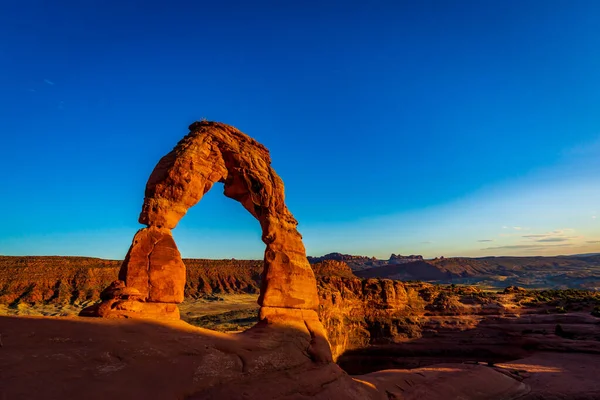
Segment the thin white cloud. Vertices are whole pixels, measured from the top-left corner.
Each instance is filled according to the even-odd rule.
[[[569,239],[571,238],[563,237],[548,237],[550,238],[545,238],[537,240],[535,241],[538,242],[563,242],[571,240]]]
[[[55,85],[55,84],[54,82],[47,79],[44,79],[44,82],[49,85]]]
[[[483,250],[505,250],[503,249],[512,250],[543,250],[549,248],[560,247],[571,246],[567,244],[543,245],[537,244],[533,244],[529,245],[507,245],[503,246],[491,247],[480,249]]]
[[[571,228],[562,228],[564,229],[560,229],[552,231],[552,233],[559,234],[570,233],[575,232],[575,229]]]
[[[572,236],[567,235],[575,232],[575,230],[571,228],[564,228],[555,230],[542,234],[535,234],[523,235],[522,238],[529,239],[535,242],[564,242],[573,239],[579,239],[583,236]]]

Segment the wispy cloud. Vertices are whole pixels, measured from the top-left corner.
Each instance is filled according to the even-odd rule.
[[[564,228],[555,230],[542,234],[535,234],[523,235],[522,238],[531,239],[536,242],[563,242],[572,239],[582,238],[579,236],[570,236],[566,235],[574,232],[574,229],[570,228]]]
[[[599,244],[600,242],[600,240],[593,240],[591,241],[586,241],[586,243],[593,244]]]
[[[519,226],[514,226],[513,229],[516,230],[522,230],[523,228]]]
[[[48,79],[44,79],[44,82],[49,85],[54,85],[56,84],[52,81]]]
[[[548,237],[550,238],[545,238],[537,240],[535,241],[538,242],[564,242],[570,240],[570,238],[564,237]]]
[[[493,242],[493,240],[491,239],[482,239],[478,240],[478,242]]]
[[[531,244],[527,245],[507,245],[503,246],[491,247],[480,249],[483,250],[541,250],[549,248],[570,246],[570,244],[543,245],[537,244]]]
[[[420,243],[424,244],[431,244],[434,242],[428,241],[424,241]]]
[[[28,91],[31,92],[36,92],[36,90],[32,88],[29,88]]]

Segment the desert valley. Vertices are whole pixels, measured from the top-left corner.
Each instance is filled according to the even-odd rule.
[[[383,376],[393,369],[400,377],[392,378],[404,388],[385,389],[399,398],[410,398],[411,392],[434,399],[446,386],[432,387],[430,379],[449,363],[468,369],[478,365],[480,369],[499,372],[523,384],[516,392],[523,398],[570,398],[595,399],[599,394],[595,379],[597,359],[600,355],[600,293],[594,290],[564,289],[569,280],[556,284],[563,288],[528,289],[512,286],[481,289],[476,285],[394,280],[385,278],[385,266],[380,277],[359,278],[354,274],[372,269],[351,269],[339,255],[330,255],[311,264],[316,274],[320,300],[319,315],[326,329],[336,363],[349,374]],[[117,278],[121,262],[81,257],[0,257],[0,309],[5,357],[0,365],[3,371],[13,370],[18,356],[31,341],[21,338],[26,333],[49,328],[36,317],[49,316],[72,322],[82,309],[99,301],[101,291]],[[193,326],[236,335],[258,323],[258,296],[263,261],[183,259],[187,270],[184,302],[179,306],[182,320]],[[63,331],[58,324],[52,332],[41,337],[38,346],[46,346],[42,355],[49,362],[57,357],[73,363],[75,355],[67,351],[70,344],[78,342],[78,331],[71,328]],[[114,333],[116,355],[100,357],[92,363],[95,371],[109,377],[140,357],[118,347],[118,333]],[[585,262],[590,271],[589,280],[600,270],[597,256],[562,258],[564,264]],[[550,274],[556,259],[544,258],[519,259],[520,264],[541,270],[540,264],[546,261]],[[457,375],[456,393],[472,393],[471,381]],[[161,353],[161,343],[150,342],[151,352]],[[25,387],[6,392],[17,396]],[[487,394],[468,398],[491,398]],[[377,267],[373,267],[370,275],[377,275]],[[493,398],[518,398],[502,395]],[[478,261],[472,259],[469,268]],[[447,260],[456,264],[461,260]],[[486,371],[479,379],[486,379]],[[515,261],[507,259],[505,265]]]

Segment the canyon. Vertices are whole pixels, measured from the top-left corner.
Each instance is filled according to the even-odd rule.
[[[599,292],[578,290],[528,290],[512,287],[499,291],[485,291],[475,286],[461,285],[440,285],[423,282],[407,282],[376,278],[358,278],[344,261],[326,260],[311,265],[315,273],[320,304],[318,312],[328,336],[334,358],[344,371],[354,376],[380,376],[385,371],[401,371],[411,383],[438,373],[439,365],[451,363],[469,368],[477,365],[500,371],[526,384],[536,378],[553,374],[531,372],[543,364],[550,371],[563,367],[566,359],[569,363],[594,362],[600,355],[600,314],[592,315],[600,300]],[[83,308],[99,301],[101,291],[118,277],[121,261],[79,257],[13,257],[1,256],[0,261],[0,313],[9,318],[16,316],[64,316],[60,320],[70,321]],[[256,302],[259,293],[262,262],[249,260],[217,260],[183,259],[186,269],[185,301],[180,305],[182,320],[201,327],[226,332],[247,331],[258,322],[259,308]],[[11,343],[10,328],[1,327],[5,344]],[[581,398],[593,398],[598,393],[588,387]],[[515,367],[516,360],[535,360],[534,364]],[[107,368],[115,363],[106,358]],[[566,379],[563,373],[553,379]],[[531,393],[544,393],[540,387]],[[11,326],[20,325],[12,319]],[[99,329],[103,332],[111,329],[104,327]]]
[[[509,286],[518,286],[534,289],[579,289],[600,290],[600,253],[563,256],[539,257],[484,257],[478,258],[456,257],[439,257],[432,259],[425,259],[419,255],[404,256],[393,254],[387,259],[336,253],[331,253],[320,257],[309,257],[312,263],[327,260],[339,260],[347,263],[357,276],[365,278],[385,278],[409,281],[409,280],[426,281],[439,284],[462,284],[483,286],[493,288],[503,288]]]
[[[596,291],[572,290],[528,290],[511,287],[501,291],[485,291],[475,286],[463,285],[440,285],[424,282],[405,282],[389,279],[356,277],[344,261],[327,260],[311,265],[317,278],[317,286],[320,303],[319,314],[326,328],[335,358],[350,350],[410,341],[416,339],[424,340],[445,333],[471,330],[489,323],[498,324],[519,324],[533,338],[542,331],[552,335],[557,323],[592,325],[600,321],[590,314],[600,305],[600,293]],[[19,310],[34,315],[72,315],[82,308],[100,300],[100,292],[118,277],[120,261],[78,257],[14,257],[0,256],[0,303],[4,314],[19,314]],[[250,260],[218,260],[184,259],[186,270],[185,300],[182,305],[187,311],[196,303],[208,309],[212,307],[225,309],[225,313],[236,310],[222,306],[234,295],[245,295],[250,307],[241,307],[252,316],[242,328],[247,328],[257,320],[258,308],[256,303],[261,283],[261,262]],[[227,315],[222,315],[222,323],[228,323]],[[595,336],[576,334],[582,338]],[[566,318],[567,313],[578,315]],[[219,323],[212,328],[221,329]],[[188,320],[185,312],[181,318]]]

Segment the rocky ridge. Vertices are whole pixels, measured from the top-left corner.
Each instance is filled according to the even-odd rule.
[[[600,304],[599,293],[578,291],[530,291],[514,287],[502,293],[484,292],[475,287],[438,285],[382,279],[361,279],[348,275],[349,267],[342,262],[329,261],[313,267],[316,272],[320,304],[319,315],[325,327],[338,364],[351,374],[365,374],[358,379],[374,383],[377,388],[390,386],[390,394],[401,387],[404,394],[417,390],[437,391],[444,387],[442,381],[431,385],[437,370],[434,364],[453,362],[451,369],[458,374],[452,381],[452,390],[466,390],[475,378],[497,389],[501,386],[491,372],[478,365],[456,364],[476,360],[507,365],[508,370],[501,369],[502,373],[512,376],[518,382],[531,374],[525,372],[515,375],[509,372],[517,369],[535,371],[534,367],[515,362],[519,367],[510,369],[510,361],[530,356],[535,352],[552,351],[553,356],[542,361],[556,363],[564,353],[598,355],[599,319],[590,315],[590,309]],[[0,257],[0,286],[8,291],[27,287],[27,281],[36,288],[24,296],[4,293],[0,302],[11,302],[15,307],[25,302],[29,304],[96,301],[99,297],[80,297],[82,293],[99,295],[103,286],[117,275],[119,262],[94,259],[50,257]],[[232,260],[185,260],[188,277],[185,294],[187,299],[208,296],[201,291],[217,294],[251,292],[258,289],[261,263]],[[53,351],[68,356],[71,363],[79,356],[70,353],[79,336],[69,336],[64,326],[53,333],[46,323],[44,330],[55,341],[39,343],[45,350],[35,347],[30,339],[15,354],[22,358],[29,351],[42,355],[59,345],[63,346]],[[223,382],[234,378],[237,383],[229,389],[237,391],[243,375],[238,376],[234,366],[215,364],[225,344],[220,344],[200,359],[195,367],[199,375],[220,365],[224,368],[211,382]],[[117,352],[118,359],[104,359],[100,352],[95,357],[104,364],[97,366],[101,378],[110,368],[121,368],[121,363],[138,366],[139,355]],[[34,330],[15,320],[4,326],[0,317],[4,343],[14,347],[15,336],[22,336],[19,326],[26,332]],[[214,384],[213,389],[196,385],[200,398],[217,398],[226,394],[225,387]],[[19,364],[11,364],[11,352],[0,363],[0,369],[18,381]],[[346,390],[355,384],[338,371],[328,369],[329,379],[346,385]],[[266,348],[260,349],[249,343],[243,345],[254,349],[256,361],[248,361],[251,366],[262,357],[279,357]],[[312,386],[309,381],[301,380],[294,384],[285,383],[286,390],[303,392]],[[153,342],[157,332],[145,330],[143,343]],[[306,371],[307,365],[299,358],[294,358],[297,371]],[[323,381],[322,370],[313,368],[312,380]],[[198,349],[212,346],[212,339],[207,338],[198,342]],[[98,338],[90,331],[82,334],[93,338],[97,346],[107,339]],[[264,371],[273,379],[281,379],[268,365]],[[169,342],[177,334],[173,331],[159,340]],[[380,398],[361,391],[357,398]],[[108,326],[98,331],[102,336],[111,335]],[[592,400],[596,394],[589,387],[590,394],[579,398]],[[249,381],[241,384],[249,390],[257,389]],[[277,341],[277,331],[269,335],[274,346]],[[169,387],[153,389],[158,393],[176,389]],[[95,385],[99,397],[108,390]],[[93,363],[81,369],[90,380],[88,370]],[[81,279],[85,275],[95,276],[99,280]],[[122,338],[121,334],[111,334],[115,341]],[[469,376],[463,383],[460,377],[463,372]],[[338,388],[348,399],[354,396]],[[86,351],[96,352],[85,342]],[[396,368],[418,368],[404,372]],[[253,369],[252,375],[256,379],[259,370]],[[180,360],[174,352],[169,359]],[[138,328],[130,327],[131,337]],[[141,348],[134,351],[151,354]],[[144,389],[127,386],[137,392]],[[190,285],[190,275],[196,283]],[[121,374],[130,370],[124,366]],[[391,368],[394,373],[381,371]],[[315,386],[312,393],[319,393]]]
[[[375,278],[364,279],[355,277],[346,263],[339,261],[328,260],[312,265],[315,272],[320,303],[318,312],[327,332],[335,359],[348,352],[374,346],[397,345],[405,341],[423,340],[436,335],[451,335],[485,326],[493,317],[504,318],[505,322],[513,322],[514,315],[528,314],[557,315],[555,322],[567,312],[582,312],[587,316],[596,307],[600,306],[600,292],[580,291],[530,291],[515,287],[509,288],[502,293],[485,292],[475,287],[463,286],[443,286],[420,282],[405,282]],[[65,304],[86,305],[99,300],[102,289],[110,284],[118,274],[120,262],[78,257],[0,257],[0,304],[16,307],[23,303],[32,306],[44,304]],[[189,300],[239,293],[252,293],[258,296],[262,261],[184,259],[187,275],[184,295]],[[536,326],[540,320],[535,320],[528,329],[553,335],[556,323],[544,322],[544,327]],[[597,321],[586,317],[584,326]],[[566,324],[567,331],[578,331]]]

